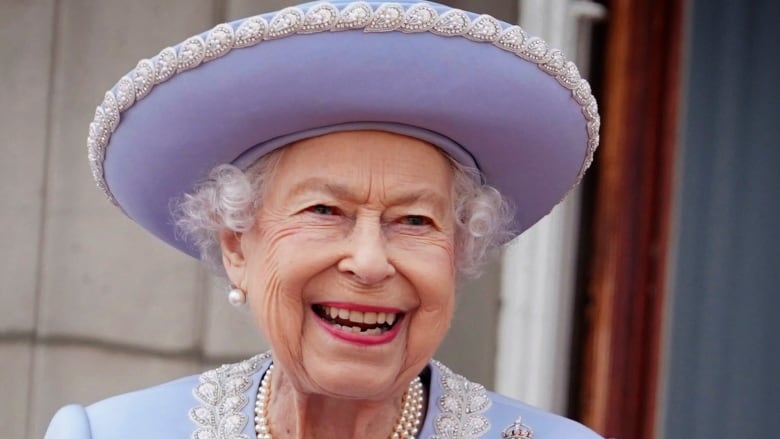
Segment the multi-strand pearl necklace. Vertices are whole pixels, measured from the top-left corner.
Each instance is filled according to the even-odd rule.
[[[423,401],[423,386],[420,378],[416,377],[409,385],[402,398],[402,411],[389,439],[397,439],[415,438],[418,433],[422,417]],[[258,389],[255,410],[255,428],[258,439],[273,439],[268,424],[268,408],[270,397],[270,389],[273,364],[271,364],[265,374]]]

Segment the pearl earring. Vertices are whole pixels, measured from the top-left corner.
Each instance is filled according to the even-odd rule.
[[[246,293],[237,287],[231,287],[228,293],[228,299],[229,303],[235,307],[242,307],[246,302]]]

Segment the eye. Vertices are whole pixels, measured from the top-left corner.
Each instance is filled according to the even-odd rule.
[[[335,207],[321,204],[317,204],[310,207],[305,210],[308,212],[313,213],[319,215],[323,215],[327,216],[340,214],[340,211]]]
[[[418,226],[416,227],[425,226],[433,225],[433,221],[429,218],[425,216],[421,215],[407,215],[400,219],[401,224],[411,226]]]

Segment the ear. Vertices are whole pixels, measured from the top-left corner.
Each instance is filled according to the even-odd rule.
[[[229,230],[224,230],[219,232],[219,236],[222,253],[222,260],[227,275],[232,285],[244,289],[246,266],[246,260],[241,243],[243,234]]]

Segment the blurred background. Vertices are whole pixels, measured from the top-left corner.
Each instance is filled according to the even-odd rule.
[[[606,436],[622,439],[740,437],[776,437],[780,431],[780,230],[780,80],[780,2],[773,0],[463,0],[443,2],[519,24],[575,59],[599,98],[602,114],[602,145],[585,183],[534,228],[513,242],[479,280],[462,286],[453,329],[437,356],[454,370],[503,393],[580,420]],[[196,263],[152,238],[105,201],[93,184],[86,160],[86,129],[105,91],[140,60],[218,23],[291,5],[292,1],[212,0],[1,0],[0,17],[0,199],[0,337],[0,438],[41,438],[55,409],[70,402],[85,404],[248,357],[268,348],[247,315],[228,306],[225,290]]]

